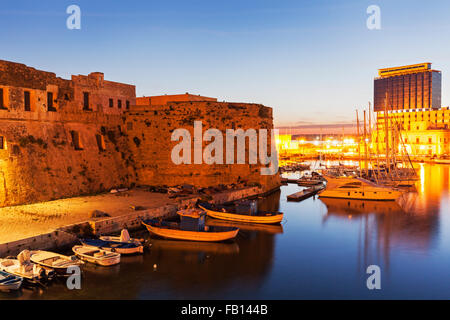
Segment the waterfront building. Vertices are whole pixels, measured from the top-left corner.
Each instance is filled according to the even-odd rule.
[[[378,73],[379,77],[375,78],[374,83],[374,111],[377,112],[388,110],[429,109],[437,109],[441,107],[441,72],[436,70],[431,70],[431,63],[423,63],[419,64],[380,69]]]
[[[298,134],[294,135],[288,134],[278,134],[276,137],[277,149],[281,157],[286,158],[298,156],[313,157],[317,157],[324,154],[342,157],[354,157],[358,149],[357,147],[356,136],[352,134],[348,134],[344,135],[335,133],[336,134],[329,134],[325,135],[317,134]]]
[[[292,140],[292,135],[288,134],[279,134],[275,136],[278,153],[279,152],[284,151],[295,150],[295,152],[298,148],[298,141],[294,140]]]
[[[391,148],[400,153],[407,151],[412,157],[429,158],[446,156],[450,154],[450,107],[441,107],[441,71],[431,70],[431,63],[419,64],[399,67],[380,69],[378,73],[379,77],[374,80],[374,110],[376,114],[376,122],[372,137],[372,152],[378,152],[382,154],[386,153],[386,130],[389,134],[388,141]]]
[[[450,155],[450,107],[443,107],[438,109],[422,109],[404,110],[388,111],[386,121],[390,129],[390,136],[392,141],[392,133],[396,138],[397,152],[401,152],[402,145],[410,155],[420,157],[437,157]],[[378,112],[376,126],[373,138],[374,148],[378,148],[379,152],[385,153],[385,112]],[[393,128],[401,134],[397,136],[392,130]]]

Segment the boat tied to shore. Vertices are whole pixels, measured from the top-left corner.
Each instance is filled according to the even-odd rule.
[[[144,251],[144,246],[140,243],[138,244],[130,242],[107,241],[99,239],[80,239],[80,241],[83,245],[83,246],[95,248],[124,255],[138,254],[142,254]]]
[[[46,269],[39,265],[34,263],[30,260],[31,254],[29,250],[24,250],[17,255],[17,259],[13,258],[8,258],[0,259],[0,270],[12,275],[22,278],[26,285],[42,285],[42,283],[49,281],[53,279],[55,275],[55,271],[52,269]]]
[[[0,271],[0,291],[12,291],[20,289],[21,286],[23,281],[23,278],[6,272],[4,271]]]
[[[121,256],[119,253],[111,252],[91,247],[79,245],[72,247],[73,252],[76,256],[83,261],[91,263],[102,266],[111,266],[119,264]]]
[[[170,239],[196,241],[216,242],[229,240],[235,238],[239,232],[239,228],[235,227],[209,226],[205,225],[206,212],[202,210],[193,208],[189,209],[181,210],[177,212],[180,217],[180,222],[173,222],[156,219],[150,219],[142,221],[143,225],[147,228],[150,233],[165,238]]]
[[[198,206],[205,211],[208,216],[214,218],[224,220],[240,222],[264,224],[278,224],[282,221],[283,217],[283,213],[279,212],[258,211],[255,201],[247,201],[243,202],[239,202],[232,205],[219,205],[207,203],[199,203]]]
[[[53,270],[59,275],[68,275],[67,269],[74,266],[81,267],[83,266],[84,262],[79,259],[75,256],[67,256],[60,254],[48,251],[36,250],[38,251],[31,251],[31,255],[30,260],[34,263],[43,267],[48,270]]]

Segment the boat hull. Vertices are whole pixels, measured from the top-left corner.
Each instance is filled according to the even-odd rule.
[[[215,226],[236,227],[242,230],[257,231],[266,233],[277,234],[283,234],[283,228],[282,224],[259,224],[242,222],[230,221],[208,217],[206,224],[209,226]]]
[[[118,253],[122,255],[128,255],[141,254],[145,251],[143,245],[136,246],[132,247],[125,248],[121,248],[117,246],[115,247],[109,247],[105,245],[106,246],[92,244],[85,240],[80,240],[83,245],[87,247],[95,248],[110,252]],[[121,243],[124,244],[133,244],[131,243]],[[120,241],[115,243],[120,244]],[[111,242],[114,243],[114,241]]]
[[[394,201],[400,197],[403,193],[396,191],[383,192],[377,191],[351,191],[329,190],[325,190],[318,196],[321,198],[325,198],[348,199],[358,200],[381,201]]]
[[[22,285],[23,280],[17,280],[17,281],[7,284],[0,284],[0,291],[14,291],[19,290]]]
[[[34,266],[32,270],[25,271],[21,269],[19,261],[16,259],[0,259],[0,270],[23,279],[23,284],[29,286],[33,286],[41,284],[41,283],[52,279],[55,271],[49,271],[45,272],[46,269],[42,267],[34,268]]]
[[[450,159],[434,159],[433,162],[437,164],[450,164]]]
[[[265,216],[253,216],[249,215],[237,214],[223,212],[211,210],[199,205],[200,208],[206,211],[207,215],[210,217],[223,220],[241,222],[251,223],[268,224],[276,224],[281,222],[283,218],[283,213],[275,215]]]
[[[140,247],[132,248],[126,248],[114,249],[113,251],[113,248],[102,248],[106,251],[114,252],[125,255],[142,254],[144,251],[143,246],[138,246]]]
[[[0,274],[0,291],[12,291],[17,290],[21,287],[23,280],[23,278],[17,276],[3,271],[1,271]]]
[[[154,226],[147,224],[143,222],[144,226],[148,229],[149,232],[158,236],[169,239],[184,240],[192,241],[211,242],[218,242],[232,239],[236,237],[240,229],[236,228],[234,230],[217,232],[205,232],[189,231],[176,229],[172,229]]]
[[[36,251],[32,253],[30,260],[34,263],[40,266],[49,271],[53,270],[59,276],[67,276],[71,274],[67,269],[76,266],[81,268],[84,263],[80,260],[71,260],[70,257],[50,252],[42,251]],[[61,266],[54,264],[52,260],[59,261],[64,265]]]
[[[325,176],[327,183],[326,188],[319,194],[319,198],[326,198],[349,199],[358,200],[381,201],[394,201],[402,196],[403,192],[393,188],[377,184],[363,178],[341,177],[337,178],[328,176]]]
[[[120,239],[120,237],[116,236],[100,236],[99,239],[105,241],[117,242],[121,242]],[[144,242],[143,240],[135,239],[133,239],[133,238],[126,242],[128,243],[132,243],[140,246]]]
[[[120,254],[110,253],[102,257],[95,257],[85,254],[83,254],[80,250],[76,250],[81,246],[77,247],[77,246],[73,248],[73,250],[76,256],[80,259],[86,262],[87,262],[101,266],[111,266],[116,265],[120,263]],[[100,251],[106,251],[104,250],[97,250]],[[90,247],[86,247],[84,248],[88,248]]]

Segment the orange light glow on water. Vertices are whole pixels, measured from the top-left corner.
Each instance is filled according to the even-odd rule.
[[[420,178],[421,188],[421,192],[424,193],[425,191],[425,174],[424,165],[422,162],[420,165]]]

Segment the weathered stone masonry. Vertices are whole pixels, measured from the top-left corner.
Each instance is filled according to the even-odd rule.
[[[203,127],[203,132],[212,128],[220,130],[224,137],[224,154],[226,149],[225,129],[269,129],[273,129],[272,108],[257,104],[200,101],[198,102],[172,102],[159,106],[138,106],[131,108],[127,116],[127,124],[126,129],[129,140],[129,146],[135,160],[138,184],[167,185],[179,185],[187,183],[204,187],[221,184],[229,184],[239,182],[262,185],[267,191],[280,185],[280,179],[278,174],[271,176],[262,176],[260,170],[261,164],[248,164],[248,140],[246,144],[246,164],[185,164],[175,165],[171,159],[171,151],[178,141],[171,141],[172,132],[176,129],[182,128],[190,131],[193,140],[194,135],[193,131],[194,121],[202,121]],[[203,142],[204,149],[208,142]]]
[[[95,193],[119,186],[129,186],[135,181],[131,156],[128,150],[127,141],[122,130],[123,118],[127,105],[135,104],[135,86],[104,81],[102,74],[96,73],[86,76],[74,76],[71,81],[59,78],[53,73],[39,71],[21,64],[0,61],[0,92],[3,102],[0,109],[0,206],[28,203],[78,195]],[[122,100],[122,108],[117,108]],[[114,104],[110,108],[110,99]]]
[[[169,139],[174,128],[188,127],[195,120],[202,120],[205,126],[221,129],[230,128],[272,128],[272,109],[259,105],[250,104],[220,103],[212,101],[178,102],[160,106],[136,106],[135,86],[105,80],[102,73],[92,73],[87,76],[79,75],[67,80],[58,77],[53,73],[41,71],[20,64],[0,60],[0,206],[22,204],[105,191],[115,187],[129,187],[136,184],[153,185],[174,185],[187,183],[204,186],[210,186],[244,181],[264,185],[268,190],[279,185],[279,176],[260,176],[259,165],[207,165],[175,166],[170,160],[170,150],[175,143]]]

